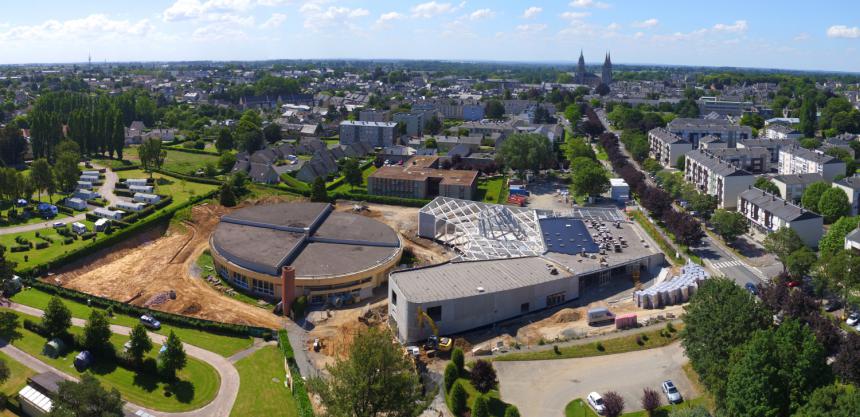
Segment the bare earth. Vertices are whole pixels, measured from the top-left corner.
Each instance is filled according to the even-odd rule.
[[[223,295],[208,285],[204,280],[191,277],[189,270],[204,250],[208,248],[208,239],[221,216],[232,210],[218,205],[204,204],[192,208],[191,221],[182,222],[185,227],[170,227],[163,236],[137,245],[94,255],[90,261],[52,277],[67,287],[139,306],[146,304],[153,309],[222,322],[274,328],[280,327],[280,318],[268,310],[249,305]],[[171,290],[175,292],[177,298],[173,301],[164,295]]]

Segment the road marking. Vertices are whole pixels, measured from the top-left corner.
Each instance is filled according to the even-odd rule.
[[[743,265],[740,261],[736,260],[732,260],[730,261],[726,261],[722,262],[712,263],[712,266],[717,269],[721,269],[738,266],[743,266]]]

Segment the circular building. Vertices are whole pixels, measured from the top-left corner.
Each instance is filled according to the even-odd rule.
[[[402,245],[399,235],[387,225],[372,219],[351,213],[335,212],[329,203],[283,203],[244,208],[223,217],[209,240],[215,267],[219,274],[236,286],[256,295],[274,300],[292,296],[307,295],[311,303],[355,301],[371,296],[374,289],[387,280],[388,273],[398,262],[402,253]]]

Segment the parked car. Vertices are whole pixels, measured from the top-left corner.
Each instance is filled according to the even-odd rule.
[[[757,296],[758,296],[758,290],[755,284],[747,282],[745,285],[746,290],[750,292],[752,295]]]
[[[856,312],[852,312],[848,317],[846,321],[846,324],[850,326],[855,326],[859,324],[860,324],[860,313]]]
[[[58,229],[63,228],[66,226],[65,222],[59,221],[53,223],[53,228]]]
[[[662,391],[666,394],[667,400],[670,404],[674,404],[681,403],[683,400],[681,395],[674,384],[671,380],[667,380],[662,383]]]
[[[587,401],[589,405],[593,408],[595,412],[601,415],[605,413],[605,407],[604,402],[600,394],[596,392],[591,392],[587,397]]]
[[[827,299],[824,304],[824,310],[827,312],[833,312],[841,308],[842,307],[841,302],[835,299]]]
[[[795,280],[791,280],[786,282],[786,286],[790,288],[795,288],[801,286],[802,282],[800,281]]]
[[[161,328],[161,324],[158,320],[153,317],[149,315],[142,315],[140,318],[140,322],[146,327],[147,327],[151,329],[158,330]]]

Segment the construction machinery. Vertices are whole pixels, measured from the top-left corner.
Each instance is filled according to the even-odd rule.
[[[425,323],[429,326],[433,334],[428,338],[424,345],[425,350],[431,351],[432,350],[438,350],[442,352],[447,352],[451,350],[453,346],[453,339],[446,337],[439,337],[438,332],[438,328],[435,322],[424,310],[419,307],[416,312],[418,323],[420,329],[424,328]]]

